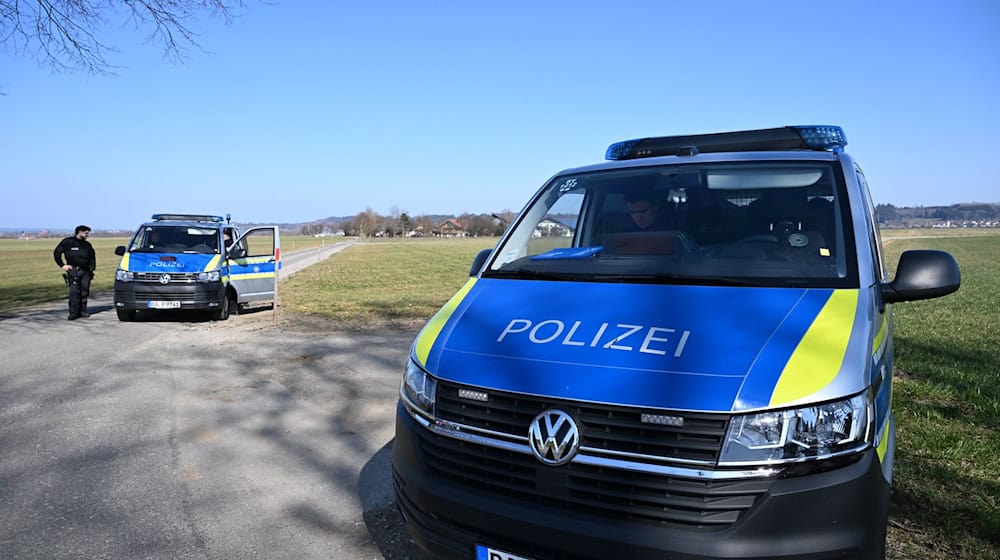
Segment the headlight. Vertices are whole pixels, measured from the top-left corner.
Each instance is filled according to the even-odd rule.
[[[861,394],[846,400],[782,411],[765,412],[733,417],[719,461],[719,466],[729,466],[753,464],[769,464],[823,459],[865,449],[871,442],[869,426],[873,411],[867,394]]]
[[[134,273],[121,269],[116,270],[115,278],[117,281],[126,282],[132,282],[134,279]]]
[[[429,375],[412,360],[408,360],[401,387],[401,397],[408,408],[429,418],[433,418],[433,409],[436,393],[436,380]]]
[[[206,272],[202,272],[198,274],[197,281],[205,283],[210,282],[218,281],[220,278],[220,271],[216,270],[217,271]]]

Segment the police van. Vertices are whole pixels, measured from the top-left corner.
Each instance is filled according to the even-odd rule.
[[[948,253],[922,250],[902,253],[894,279],[888,279],[873,204],[862,169],[844,152],[845,132],[835,125],[794,127],[633,140],[611,144],[605,163],[559,172],[535,194],[493,250],[478,254],[466,284],[425,326],[413,344],[402,381],[392,456],[392,478],[397,505],[416,543],[437,558],[506,560],[525,559],[883,558],[895,441],[892,409],[893,303],[943,296],[958,289],[961,273]]]
[[[209,311],[213,320],[226,320],[232,312],[239,312],[252,303],[274,301],[276,275],[281,268],[279,231],[277,226],[255,227],[241,234],[240,229],[220,216],[184,214],[154,214],[151,221],[140,225],[127,246],[118,246],[114,252],[122,258],[115,275],[114,304],[120,321],[133,321],[139,311],[146,312],[184,309]]]

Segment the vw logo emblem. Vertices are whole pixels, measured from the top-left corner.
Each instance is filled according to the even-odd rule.
[[[161,274],[159,278],[159,283],[164,284],[169,284],[170,280],[170,275],[168,274]]]
[[[542,412],[535,417],[530,426],[529,433],[530,446],[534,454],[542,463],[553,466],[563,465],[571,460],[578,450],[580,442],[579,431],[576,423],[570,415],[558,409],[551,409]]]

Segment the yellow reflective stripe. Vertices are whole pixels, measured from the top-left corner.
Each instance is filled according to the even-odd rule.
[[[835,378],[841,367],[852,331],[858,302],[858,290],[835,290],[802,339],[786,364],[777,383],[770,402],[770,406],[777,406],[795,401],[822,389]]]
[[[128,271],[130,257],[130,253],[126,252],[122,257],[119,267],[123,270]]]
[[[889,435],[888,428],[889,424],[886,420],[885,428],[882,432],[882,436],[880,441],[877,447],[877,453],[880,463],[883,463],[887,451],[888,445]]]
[[[873,343],[872,352],[873,355],[881,348],[885,338],[887,331],[887,327],[888,321],[887,317],[883,316],[882,323]]]
[[[230,274],[229,278],[232,280],[244,280],[266,278],[271,278],[275,276],[275,272],[265,272],[261,273],[235,274]]]
[[[476,282],[476,278],[470,278],[468,282],[436,313],[424,328],[418,338],[416,345],[416,356],[418,361],[421,366],[425,366],[432,347],[444,326]]]
[[[233,259],[230,264],[246,265],[247,264],[257,264],[266,263],[273,259],[273,256],[262,256],[260,257],[252,257]]]
[[[221,255],[217,255],[211,259],[206,266],[204,270],[206,272],[215,270],[218,266],[221,259]]]

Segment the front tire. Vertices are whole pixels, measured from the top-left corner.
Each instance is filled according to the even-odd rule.
[[[212,320],[217,321],[224,321],[228,319],[230,314],[230,304],[231,294],[227,292],[221,303],[220,307],[217,311],[213,312]]]
[[[118,309],[116,310],[119,321],[126,322],[130,322],[135,320],[137,312],[133,310]]]

